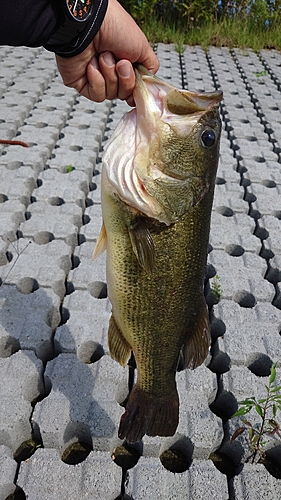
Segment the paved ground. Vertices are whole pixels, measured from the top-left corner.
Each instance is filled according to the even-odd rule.
[[[254,395],[263,397],[271,363],[280,360],[281,300],[280,284],[281,280],[281,53],[263,50],[259,55],[246,51],[211,48],[207,56],[200,47],[187,47],[181,59],[170,44],[156,47],[161,63],[160,75],[176,86],[208,91],[219,87],[225,92],[222,107],[223,130],[220,162],[213,210],[206,292],[212,322],[213,350],[206,364],[194,371],[180,371],[177,377],[181,403],[178,433],[173,439],[145,438],[142,446],[126,450],[115,435],[127,390],[128,368],[122,369],[108,354],[107,330],[110,308],[106,295],[104,256],[92,263],[91,254],[101,225],[100,178],[102,147],[128,106],[121,102],[92,104],[61,84],[51,53],[39,50],[0,48],[0,139],[17,139],[28,142],[29,148],[0,146],[0,500],[5,500],[16,491],[16,498],[32,500],[65,500],[130,498],[135,499],[252,500],[281,498],[281,482],[262,465],[243,464],[248,453],[245,438],[230,445],[229,438],[240,424],[240,420],[229,420],[241,399]],[[210,291],[216,274],[223,294],[217,305]],[[271,451],[281,466],[280,447],[273,450],[271,441]],[[222,460],[219,464],[213,453],[221,446]],[[258,416],[250,414],[251,422],[258,421]]]

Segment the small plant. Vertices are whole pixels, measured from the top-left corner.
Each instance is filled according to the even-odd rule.
[[[74,169],[74,168],[71,164],[69,165],[68,165],[65,167],[66,171],[66,173],[69,173],[73,171]]]
[[[263,77],[261,76],[265,76],[267,75],[267,71],[265,70],[258,72],[254,72],[255,76],[258,78]]]
[[[221,299],[222,295],[222,289],[219,281],[220,279],[219,275],[217,274],[216,274],[213,279],[213,281],[211,285],[211,291],[217,301],[219,301]]]
[[[271,371],[269,379],[269,385],[266,385],[266,397],[257,400],[255,397],[251,397],[239,402],[240,407],[232,417],[241,417],[248,414],[253,408],[261,419],[259,423],[253,425],[251,422],[243,418],[240,418],[244,424],[244,426],[238,428],[233,435],[231,441],[233,441],[246,430],[248,429],[249,445],[253,453],[252,458],[252,463],[254,463],[258,454],[258,459],[263,459],[265,455],[264,448],[266,442],[266,436],[270,436],[277,435],[281,440],[281,435],[280,426],[276,419],[277,412],[281,410],[281,385],[275,387],[274,383],[276,378],[276,369],[277,363],[274,363],[271,368]]]

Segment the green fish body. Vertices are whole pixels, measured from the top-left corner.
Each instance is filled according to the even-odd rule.
[[[219,142],[221,126],[218,109],[222,92],[200,93],[178,90],[139,67],[136,71],[137,82],[134,96],[137,108],[125,115],[112,137],[105,153],[102,180],[103,227],[94,252],[94,258],[105,249],[107,253],[107,275],[108,295],[112,305],[112,314],[109,325],[108,338],[110,354],[124,366],[133,350],[137,366],[137,381],[131,393],[119,426],[119,437],[130,442],[140,441],[145,434],[152,436],[169,436],[174,434],[178,425],[179,403],[175,378],[178,361],[181,352],[186,367],[194,369],[202,363],[208,354],[210,339],[208,313],[203,292],[212,205],[219,152]]]

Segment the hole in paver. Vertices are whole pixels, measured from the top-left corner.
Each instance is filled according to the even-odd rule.
[[[9,335],[7,336],[2,336],[0,339],[0,358],[5,358],[9,357],[13,354],[20,350],[20,344],[18,340],[18,339]],[[0,283],[1,285],[1,280]]]
[[[78,442],[73,443],[66,448],[62,454],[61,459],[63,462],[69,465],[76,465],[84,461],[92,450],[92,446],[91,446],[87,443],[82,442],[78,441]]]
[[[192,462],[192,458],[194,449],[194,446],[191,440],[185,436],[177,435],[169,439],[166,439],[162,446],[161,446],[159,458],[164,468],[174,473],[182,473],[189,469]]]
[[[48,126],[48,124],[44,122],[39,122],[35,124],[35,127],[38,128],[44,128]]]
[[[69,280],[66,280],[65,285],[66,291],[66,295],[71,295],[75,290],[75,288],[73,282]]]
[[[11,494],[4,500],[26,500],[27,497],[26,496],[24,492],[21,488],[17,486],[15,491],[13,491],[15,492]]]
[[[257,140],[258,139],[254,136],[245,136],[245,139],[250,142],[256,142]]]
[[[241,306],[241,307],[246,308],[252,308],[256,305],[256,301],[255,296],[251,293],[244,290],[243,290],[236,292],[233,296],[233,300]]]
[[[268,188],[272,188],[276,187],[276,185],[275,181],[268,179],[264,179],[266,180],[262,180],[261,183],[264,186]]]
[[[82,224],[85,225],[90,223],[91,219],[89,216],[84,214],[82,218]]]
[[[281,310],[281,294],[277,287],[276,286],[277,290],[276,295],[273,300],[272,303],[273,306],[280,310]]]
[[[19,169],[22,165],[23,167],[23,162],[17,161],[12,161],[10,162],[6,165],[6,168],[9,170],[14,170]]]
[[[265,228],[257,226],[255,229],[253,234],[263,241],[264,240],[265,240],[269,237],[269,233]]]
[[[73,255],[71,256],[72,264],[72,270],[78,268],[81,262],[79,257],[77,255]]]
[[[33,278],[29,277],[24,277],[26,278],[21,278],[18,282],[16,286],[17,290],[21,293],[26,294],[34,293],[33,292],[39,289],[39,285],[37,281]]]
[[[221,418],[224,423],[231,418],[234,413],[238,410],[238,404],[236,399],[234,395],[229,391],[223,390],[218,393],[214,391],[209,398],[208,403],[210,409],[217,417]]]
[[[216,177],[216,185],[221,185],[226,184],[226,180],[225,179],[220,177]]]
[[[234,244],[230,244],[225,247],[225,252],[232,256],[236,257],[240,256],[244,254],[244,248],[240,245]]]
[[[103,282],[99,281],[94,281],[96,282],[93,282],[88,285],[88,289],[91,295],[96,298],[102,299],[107,297],[107,284]]]
[[[219,337],[223,337],[225,333],[226,329],[226,326],[224,322],[220,318],[216,318],[214,315],[211,319],[211,337],[213,342]]]
[[[77,145],[71,145],[73,146],[69,146],[69,149],[72,151],[79,151],[83,149],[81,146]]]
[[[277,479],[281,479],[281,445],[277,443],[276,442],[273,446],[269,444],[266,448],[265,451],[265,456],[260,459],[260,461],[265,467],[270,474]]]
[[[226,217],[230,217],[234,215],[234,214],[233,210],[229,207],[225,206],[218,206],[217,208],[216,206],[216,211],[222,215]]]
[[[245,364],[251,372],[257,376],[264,377],[266,377],[270,375],[271,369],[273,363],[269,356],[265,354],[261,353],[253,353],[248,356],[248,357]]]
[[[228,372],[230,369],[231,364],[231,360],[228,354],[224,352],[219,350],[218,345],[217,343],[212,347],[211,352],[212,355],[210,363],[207,366],[212,372],[221,375],[224,373]]]
[[[250,193],[246,192],[244,198],[244,200],[248,202],[249,203],[254,203],[257,199],[257,197],[252,193]]]
[[[104,350],[102,345],[97,342],[91,340],[85,342],[78,348],[77,352],[77,356],[80,362],[82,362],[87,364],[94,363],[101,359],[104,354]]]
[[[267,272],[265,276],[265,279],[274,285],[275,285],[279,282],[281,282],[281,270],[277,268],[274,268],[269,265],[268,271]]]
[[[61,305],[60,312],[61,317],[60,326],[64,324],[68,321],[70,317],[70,313],[68,309]]]
[[[275,212],[275,210],[271,212],[271,216],[272,215],[278,219],[281,220],[281,212],[280,210],[276,210]]]
[[[210,453],[209,459],[212,460],[215,466],[222,474],[226,475],[229,480],[241,472],[243,466],[241,462],[242,462],[243,453],[244,453],[242,445],[238,442],[230,443],[229,442],[222,445],[219,449],[214,452]]]
[[[34,238],[34,242],[39,245],[44,245],[54,240],[54,234],[50,232],[46,231],[42,231],[35,234]]]
[[[38,441],[33,439],[29,439],[29,440],[23,442],[15,452],[14,454],[14,458],[17,463],[27,460],[35,453],[38,448],[42,447],[42,441]]]
[[[253,218],[255,220],[257,220],[261,218],[261,213],[257,210],[251,208],[253,207],[250,207],[249,214],[249,216]]]
[[[261,163],[265,163],[266,161],[264,157],[253,157],[253,160],[256,162]]]
[[[48,203],[53,206],[60,206],[64,204],[65,203],[63,199],[61,197],[55,196],[56,197],[52,197],[48,198]]]
[[[8,197],[4,194],[0,193],[0,203],[3,203],[7,201],[8,199]]]
[[[67,444],[61,456],[61,460],[65,463],[71,465],[75,465],[80,463],[84,461],[92,450],[92,439],[91,432],[89,428],[86,424],[79,422],[69,422],[65,429],[63,437],[64,442],[70,444]]]
[[[142,453],[142,443],[130,444],[125,441],[123,444],[114,448],[112,452],[111,457],[115,464],[122,468],[122,469],[127,470],[133,468],[137,464]]]

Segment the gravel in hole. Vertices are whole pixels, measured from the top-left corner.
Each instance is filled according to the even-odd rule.
[[[164,468],[168,470],[173,473],[182,473],[188,470],[192,462],[192,458],[194,447],[191,441],[187,436],[176,435],[169,439],[166,439],[161,447],[160,452],[160,460]]]
[[[125,441],[123,444],[113,449],[111,456],[112,459],[115,463],[117,465],[123,469],[127,470],[133,468],[137,464],[142,453],[142,445],[139,443],[134,444],[130,444]]]

